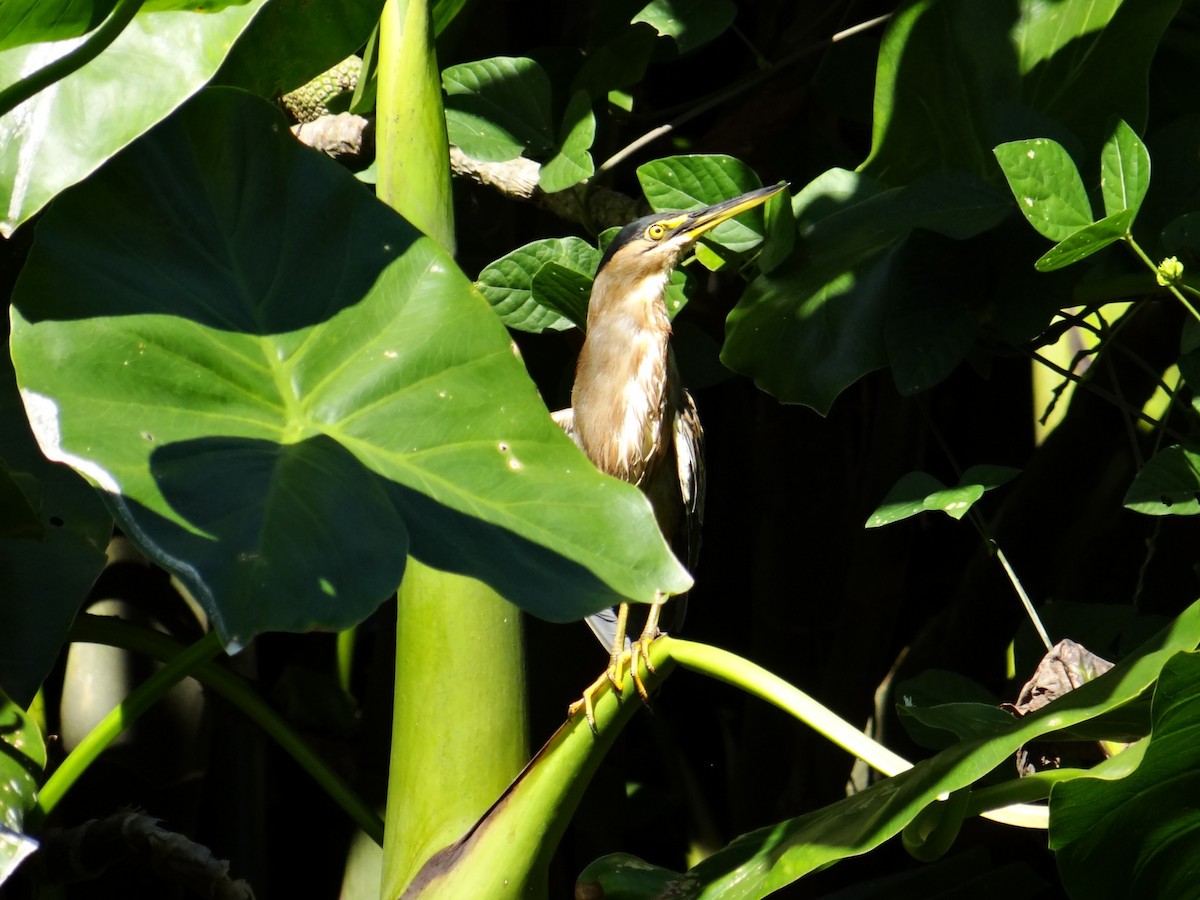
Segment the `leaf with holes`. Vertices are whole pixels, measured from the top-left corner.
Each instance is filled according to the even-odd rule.
[[[1200,453],[1178,446],[1170,446],[1156,453],[1139,471],[1124,498],[1124,505],[1128,508],[1147,515],[1195,515],[1200,512]]]

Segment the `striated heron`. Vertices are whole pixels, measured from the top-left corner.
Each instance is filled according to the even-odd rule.
[[[650,501],[663,534],[690,569],[695,565],[704,499],[703,433],[693,399],[682,385],[669,343],[671,328],[664,297],[670,274],[680,259],[701,235],[723,222],[766,201],[787,186],[783,184],[761,188],[700,210],[658,213],[634,221],[621,230],[605,251],[595,275],[588,308],[586,337],[577,362],[571,407],[553,416],[602,472],[639,486]],[[588,624],[610,651],[609,667],[572,707],[572,713],[583,707],[591,724],[593,695],[608,681],[621,690],[624,655],[629,652],[632,678],[643,700],[647,696],[638,668],[639,658],[651,669],[647,646],[660,634],[658,622],[665,596],[659,594],[652,603],[639,639],[630,646],[626,638],[629,604],[589,617]]]

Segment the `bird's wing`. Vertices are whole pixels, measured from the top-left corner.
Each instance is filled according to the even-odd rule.
[[[674,440],[680,490],[685,512],[684,535],[686,539],[687,563],[690,570],[697,564],[700,546],[700,529],[703,519],[706,485],[703,432],[695,403],[689,392],[684,391],[682,403],[677,411],[674,427]]]

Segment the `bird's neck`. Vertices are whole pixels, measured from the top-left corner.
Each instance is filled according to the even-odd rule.
[[[666,277],[651,276],[639,284],[622,284],[600,293],[594,292],[589,305],[588,330],[578,362],[572,396],[576,433],[583,449],[595,465],[607,474],[639,484],[660,458],[669,425],[666,421],[670,397],[677,379],[669,346],[670,324],[662,297]]]

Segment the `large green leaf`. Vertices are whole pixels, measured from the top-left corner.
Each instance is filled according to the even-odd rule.
[[[1162,670],[1152,704],[1152,735],[1139,766],[1120,779],[1080,778],[1055,787],[1051,795],[1050,846],[1057,851],[1058,866],[1070,895],[1098,899],[1132,897],[1184,897],[1195,891],[1194,873],[1200,862],[1200,815],[1194,801],[1200,786],[1200,653],[1182,653],[1172,658]]]
[[[24,44],[63,40],[83,35],[100,25],[117,4],[116,0],[5,0],[0,6],[0,50]],[[146,12],[159,11],[195,11],[198,5],[196,0],[146,0],[141,9]],[[205,12],[212,13],[232,5],[241,5],[246,0],[210,0],[203,4]]]
[[[1147,75],[1164,30],[1181,6],[1180,0],[1064,0],[1050,5],[1036,0],[1020,0],[1018,16],[1010,33],[1017,56],[1016,65],[1021,77],[1021,103],[1050,119],[1064,123],[1093,153],[1108,136],[1112,116],[1119,116],[1139,131],[1144,127],[1148,106]],[[964,8],[977,5],[960,0]]]
[[[979,3],[974,0],[923,0],[909,5],[893,18],[880,51],[876,84],[872,150],[862,169],[890,186],[907,183],[919,174],[952,167],[991,177],[990,148],[1003,141],[1039,134],[1075,142],[1094,154],[1108,135],[1108,122],[1115,113],[1140,130],[1147,110],[1146,74],[1163,30],[1179,6],[1179,0],[1072,0],[1019,0],[1013,3]]]
[[[730,368],[752,376],[758,385],[785,402],[802,403],[825,413],[839,393],[862,376],[889,363],[884,327],[893,309],[915,282],[899,276],[904,270],[915,271],[920,263],[904,259],[904,239],[917,227],[956,239],[968,237],[995,224],[1003,215],[1008,201],[978,178],[957,173],[933,173],[904,188],[884,190],[870,177],[835,168],[818,177],[795,196],[792,207],[797,221],[797,254],[751,283],[727,321],[722,361]],[[973,312],[953,307],[970,299],[952,297],[950,323],[943,343],[960,355],[967,348],[958,337],[960,316],[973,331]],[[905,317],[915,313],[911,303],[892,324],[893,351],[919,352],[919,343],[904,335]],[[918,387],[936,375],[943,376],[958,360],[939,353],[937,366],[914,379],[905,374],[904,384]]]
[[[0,689],[0,887],[4,883],[24,858],[37,847],[36,842],[21,833],[25,815],[34,806],[38,784],[37,779],[46,764],[46,750],[41,734],[35,722]]]
[[[99,25],[113,8],[117,0],[97,0],[91,3],[82,3],[77,0],[11,0],[0,5],[0,50],[28,43],[62,40],[82,35]]]
[[[345,626],[371,611],[398,583],[407,551],[434,566],[482,577],[523,608],[557,621],[576,618],[621,596],[642,600],[685,589],[691,580],[669,551],[639,490],[598,474],[550,420],[498,320],[445,253],[376,201],[335,164],[291,141],[281,116],[268,105],[236,91],[210,90],[59,203],[46,216],[16,291],[13,354],[25,403],[44,453],[79,468],[108,494],[125,528],[202,599],[226,639],[243,641],[262,630]]]
[[[1107,673],[1018,721],[1002,734],[957,744],[906,771],[877,783],[863,791],[814,812],[743,835],[678,878],[674,886],[681,897],[732,900],[765,897],[800,878],[844,858],[868,852],[896,834],[942,795],[965,789],[1008,760],[1020,745],[1041,736],[1094,718],[1131,701],[1154,684],[1165,664],[1180,651],[1192,651],[1200,642],[1200,603],[1194,603],[1172,624]]]
[[[60,191],[80,180],[167,115],[210,79],[239,35],[266,1],[253,0],[210,13],[182,12],[142,12],[99,57],[0,118],[0,235],[9,235]],[[0,88],[7,87],[67,53],[77,44],[74,40],[31,45],[0,52]]]

